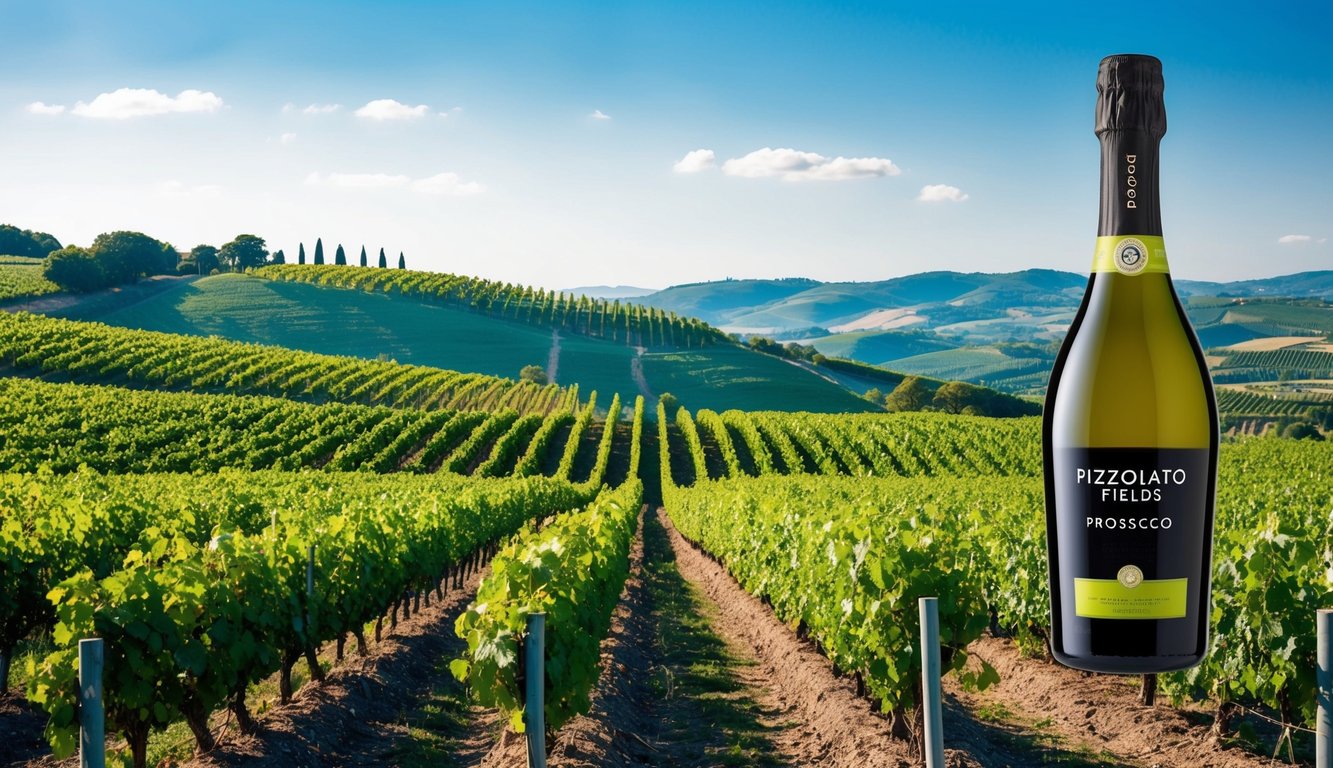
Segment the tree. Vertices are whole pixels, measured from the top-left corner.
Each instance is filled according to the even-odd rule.
[[[1323,441],[1323,436],[1313,424],[1306,422],[1295,422],[1290,424],[1282,431],[1281,436],[1285,438],[1296,439],[1309,439],[1315,441]]]
[[[917,376],[906,376],[885,399],[885,405],[888,410],[896,412],[904,412],[919,411],[929,403],[931,398],[931,392],[928,386]]]
[[[346,255],[343,247],[340,243],[337,247],[335,255],[335,265],[346,266]]]
[[[280,249],[273,253],[269,263],[276,265],[280,265],[285,264],[285,255],[284,250]]]
[[[267,259],[268,252],[264,239],[255,235],[241,234],[222,246],[218,253],[220,261],[234,271],[242,271],[248,268],[263,266]]]
[[[787,353],[783,346],[765,336],[753,335],[749,337],[748,346],[755,351],[780,357],[786,357]]]
[[[194,247],[189,253],[189,260],[195,262],[197,274],[204,275],[210,274],[219,267],[219,252],[217,248],[206,244],[202,244]]]
[[[22,229],[11,225],[0,225],[0,254],[38,258],[43,258],[55,251],[61,249],[59,241],[49,234]]]
[[[368,267],[367,257],[367,253],[364,245],[363,245],[360,252],[360,267]]]
[[[76,293],[87,293],[107,286],[107,277],[100,261],[90,250],[74,246],[70,246],[55,251],[48,255],[43,265],[43,274],[46,279],[56,284],[65,290]]]
[[[109,286],[135,281],[141,276],[163,274],[174,272],[180,255],[169,245],[139,232],[129,231],[116,231],[99,235],[89,249],[102,265]]]
[[[403,270],[407,269],[406,268],[404,253],[400,251],[400,254],[398,262],[398,269]]]
[[[378,268],[387,268],[387,263],[385,251],[382,247],[379,252]]]
[[[959,381],[951,381],[943,384],[936,390],[932,403],[937,409],[950,413],[961,414],[969,406],[974,406],[976,411],[987,413],[988,407],[989,394],[987,390],[978,386]]]
[[[314,255],[313,264],[316,265],[324,265],[324,258],[322,240],[317,238]]]
[[[671,414],[681,406],[677,397],[668,392],[663,392],[659,397],[659,401],[664,407],[666,413]]]
[[[863,398],[878,405],[884,398],[884,394],[878,387],[872,387],[863,394]]]
[[[524,366],[521,370],[519,376],[519,380],[540,384],[545,384],[549,381],[546,373],[542,366],[533,364]]]
[[[306,264],[306,255],[303,242],[299,244],[298,260],[298,264],[302,265]]]

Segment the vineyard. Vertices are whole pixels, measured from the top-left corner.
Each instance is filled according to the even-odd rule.
[[[0,302],[21,298],[39,296],[57,292],[59,287],[43,277],[40,262],[22,257],[0,257]]]
[[[867,712],[852,719],[858,739],[877,740],[872,768],[911,754],[921,698],[917,597],[938,595],[944,669],[967,691],[1003,684],[991,640],[1009,644],[1005,663],[1052,675],[1044,634],[1049,619],[1039,417],[1002,419],[937,413],[797,413],[676,408],[639,396],[628,408],[619,397],[438,369],[18,314],[0,316],[0,682],[22,689],[0,699],[0,722],[16,739],[49,744],[0,762],[18,766],[73,751],[78,737],[78,640],[98,636],[106,645],[103,703],[113,746],[134,766],[185,761],[189,748],[227,763],[237,743],[281,763],[269,739],[302,702],[357,679],[360,658],[399,664],[397,639],[416,631],[449,649],[417,666],[429,687],[395,705],[445,711],[487,757],[464,764],[521,765],[521,743],[501,735],[524,726],[528,617],[546,616],[544,715],[555,765],[589,765],[563,757],[573,733],[640,755],[622,762],[755,765],[767,749],[786,751],[793,764],[821,764],[809,755],[851,737],[820,720],[818,710]],[[1158,691],[1233,740],[1252,710],[1299,728],[1314,724],[1314,642],[1310,610],[1333,601],[1333,444],[1252,438],[1224,444],[1220,468],[1210,657],[1196,669],[1160,676]],[[698,729],[643,725],[700,688],[699,668],[714,669],[732,707],[744,707],[744,691],[781,690],[789,708],[811,684],[786,680],[788,660],[767,656],[774,641],[805,648],[833,673],[815,708],[782,710],[818,733],[813,738],[707,746]],[[484,311],[581,332],[625,334],[617,309],[488,284]],[[347,287],[455,303],[479,286],[404,271],[269,267],[274,279],[340,280]],[[700,345],[687,321],[653,314],[631,330],[658,344]],[[1259,392],[1220,389],[1224,410],[1287,407]],[[661,639],[672,604],[683,627],[670,648]],[[764,625],[767,639],[748,645],[733,623]],[[680,583],[650,598],[643,592],[679,567]],[[46,729],[6,724],[17,713],[39,713]],[[962,764],[1001,742],[962,743]],[[699,597],[710,566],[727,582]],[[621,734],[635,729],[659,734],[627,746]],[[433,755],[457,748],[440,739],[425,749]],[[729,648],[720,656],[700,656],[711,644]]]
[[[331,287],[398,294],[468,309],[494,317],[545,327],[552,327],[587,336],[621,342],[631,346],[699,348],[728,340],[725,334],[701,321],[643,305],[578,296],[464,276],[427,272],[336,266],[279,265],[260,268],[257,275],[276,280],[305,282]]]
[[[916,596],[941,595],[941,632],[948,650],[946,666],[962,668],[967,645],[980,637],[991,616],[1022,648],[1042,652],[1049,613],[1042,491],[1032,446],[1037,443],[1035,422],[996,421],[980,442],[1011,461],[989,465],[991,476],[969,481],[988,457],[967,454],[957,443],[931,454],[910,477],[748,477],[746,472],[727,471],[720,478],[681,483],[675,470],[663,479],[665,505],[683,532],[722,560],[741,584],[770,603],[782,620],[801,626],[838,667],[852,675],[890,713],[917,702],[911,687],[919,668],[919,651],[913,647]],[[1213,645],[1208,659],[1194,670],[1162,676],[1162,689],[1174,699],[1215,702],[1224,725],[1236,705],[1263,706],[1280,713],[1285,722],[1314,726],[1314,645],[1308,626],[1310,607],[1333,602],[1333,446],[1270,440],[1224,445],[1220,470],[1214,574]],[[816,417],[784,416],[786,440],[770,442],[764,429],[743,439],[746,451],[764,453],[772,445],[789,444],[805,473],[816,467],[825,475],[865,474],[865,466],[848,466],[848,444],[890,431],[863,417]],[[696,478],[714,477],[694,420],[682,410],[675,419],[675,439],[663,432],[662,466],[682,467]],[[915,431],[918,445],[967,428],[935,415],[900,425],[903,435]],[[717,451],[725,457],[734,453],[735,444]],[[671,462],[676,445],[686,458]],[[766,420],[767,414],[749,414],[751,422]]]
[[[544,413],[569,407],[577,399],[577,391],[488,376],[386,362],[299,352],[284,348],[117,328],[105,325],[47,318],[23,313],[0,313],[0,370],[63,381],[119,384],[138,388],[169,389],[232,394],[257,394],[319,402],[334,401],[419,409],[485,410],[510,407],[525,413]]]

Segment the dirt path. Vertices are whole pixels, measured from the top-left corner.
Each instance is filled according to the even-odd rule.
[[[1153,708],[1139,704],[1138,678],[1087,674],[1041,660],[1022,657],[1010,641],[986,636],[969,647],[970,654],[991,664],[999,673],[1001,682],[977,694],[960,690],[952,676],[944,681],[946,693],[969,710],[1009,724],[1026,724],[1034,742],[1081,743],[1112,760],[1111,765],[1205,768],[1258,768],[1271,765],[1270,760],[1236,747],[1226,747],[1210,736],[1211,715],[1197,708],[1175,709],[1163,701]]]
[[[549,383],[553,384],[557,383],[557,379],[559,364],[561,347],[560,342],[561,341],[558,328],[553,328],[552,333],[552,345],[548,357],[548,361],[546,369],[547,377]]]
[[[682,537],[665,515],[661,516],[680,574],[701,590],[718,612],[714,627],[728,643],[748,653],[755,663],[747,674],[749,684],[766,693],[759,699],[792,726],[771,734],[775,745],[792,765],[843,768],[898,768],[918,764],[908,744],[889,735],[889,722],[877,713],[868,700],[856,696],[852,681],[835,677],[827,660],[784,625],[760,601],[742,589],[723,568]],[[975,765],[960,754],[949,754],[949,766]]]
[[[632,571],[613,619],[611,633],[602,646],[603,669],[590,713],[565,725],[551,746],[550,765],[554,768],[653,766],[794,766],[803,764],[789,759],[773,742],[772,734],[786,726],[779,712],[763,703],[747,670],[754,662],[740,657],[711,628],[717,617],[710,615],[708,602],[679,574],[664,530],[652,510],[646,512],[632,554]],[[516,749],[508,757],[522,756]]]
[[[635,357],[630,360],[631,376],[638,388],[640,394],[644,396],[645,400],[651,401],[656,397],[652,392],[649,386],[643,371],[642,358],[646,351],[645,347],[639,346],[635,347],[636,353]]]
[[[483,576],[490,571],[486,568],[472,575],[465,584],[402,623],[365,657],[350,656],[328,674],[323,685],[304,685],[290,704],[275,708],[260,719],[264,731],[257,737],[234,736],[212,753],[186,763],[194,768],[261,765],[300,766],[476,766],[493,746],[502,724],[497,714],[469,705],[463,685],[454,680],[447,664],[462,653],[465,644],[452,631],[457,618],[469,605]]]

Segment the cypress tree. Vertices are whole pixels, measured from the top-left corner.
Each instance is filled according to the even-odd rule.
[[[322,238],[318,238],[316,243],[313,263],[316,265],[324,265],[324,259],[322,243]]]
[[[346,266],[346,255],[343,247],[340,243],[336,249],[335,260],[335,265]]]
[[[303,243],[301,243],[299,247],[298,260],[298,264],[303,265],[306,263],[306,256]]]
[[[405,258],[403,252],[400,251],[400,256],[398,262],[398,268],[402,270],[406,270]]]
[[[272,255],[271,264],[285,264],[285,254],[283,250],[279,249]]]
[[[368,264],[367,259],[367,254],[364,244],[361,249],[360,256],[360,266],[365,268]]]
[[[379,252],[378,268],[387,268],[387,264],[386,255],[384,249],[381,246]]]

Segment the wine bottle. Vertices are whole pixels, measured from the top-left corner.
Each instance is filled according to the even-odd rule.
[[[1101,143],[1101,198],[1098,235],[1087,289],[1053,367],[1044,410],[1043,448],[1052,624],[1049,639],[1053,657],[1067,666],[1095,672],[1146,674],[1186,668],[1201,662],[1208,644],[1214,498],[1219,435],[1215,397],[1205,358],[1171,282],[1163,239],[1159,195],[1159,144],[1166,131],[1161,62],[1149,55],[1114,55],[1099,63],[1095,131]]]

